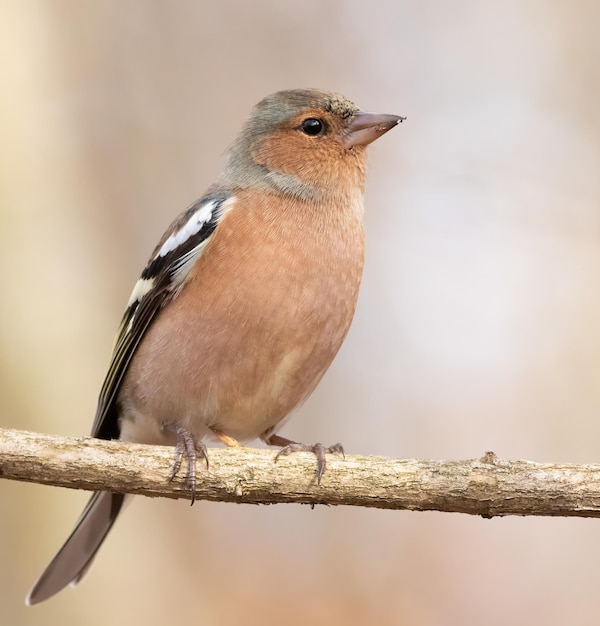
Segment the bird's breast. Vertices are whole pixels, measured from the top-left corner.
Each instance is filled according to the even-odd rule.
[[[273,208],[242,195],[217,228],[181,293],[163,309],[145,336],[128,370],[121,395],[123,404],[159,421],[180,420],[199,435],[210,425],[239,440],[251,440],[278,423],[307,397],[332,361],[348,331],[355,309],[363,266],[364,246],[362,223],[356,207],[346,206],[332,215],[332,206],[314,207],[290,202]]]

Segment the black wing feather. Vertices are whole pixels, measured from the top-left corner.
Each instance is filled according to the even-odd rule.
[[[166,232],[141,275],[141,279],[154,281],[152,289],[139,300],[131,304],[125,312],[117,335],[109,368],[100,392],[95,419],[92,429],[92,436],[104,439],[118,438],[120,433],[119,416],[117,401],[118,393],[126,371],[136,351],[146,332],[162,308],[176,296],[184,285],[188,270],[181,274],[182,260],[195,253],[199,255],[218,224],[223,214],[225,203],[232,195],[225,192],[214,192],[206,195],[179,216]],[[210,219],[204,223],[198,232],[191,236],[174,249],[159,257],[158,252],[164,242],[186,224],[192,216],[209,202],[215,203]]]

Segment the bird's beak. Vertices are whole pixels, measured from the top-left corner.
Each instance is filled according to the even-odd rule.
[[[362,111],[358,111],[352,117],[346,130],[344,138],[344,144],[346,147],[359,146],[366,146],[407,118],[394,115],[371,113]]]

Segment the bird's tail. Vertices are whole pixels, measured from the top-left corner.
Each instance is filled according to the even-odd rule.
[[[46,600],[58,592],[69,584],[76,585],[86,573],[90,566],[96,553],[107,535],[123,506],[125,499],[124,494],[115,494],[107,492],[96,492],[89,501],[70,535],[62,547],[44,571],[29,593],[26,599],[26,605],[33,605]]]

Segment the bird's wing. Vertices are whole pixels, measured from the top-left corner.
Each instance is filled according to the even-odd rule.
[[[128,366],[147,330],[163,307],[177,296],[185,284],[191,269],[204,250],[217,226],[234,202],[234,198],[229,192],[220,191],[208,193],[177,218],[165,233],[137,282],[133,290],[117,334],[109,368],[100,393],[91,436],[106,439],[119,438],[118,409],[116,402],[119,389]]]

